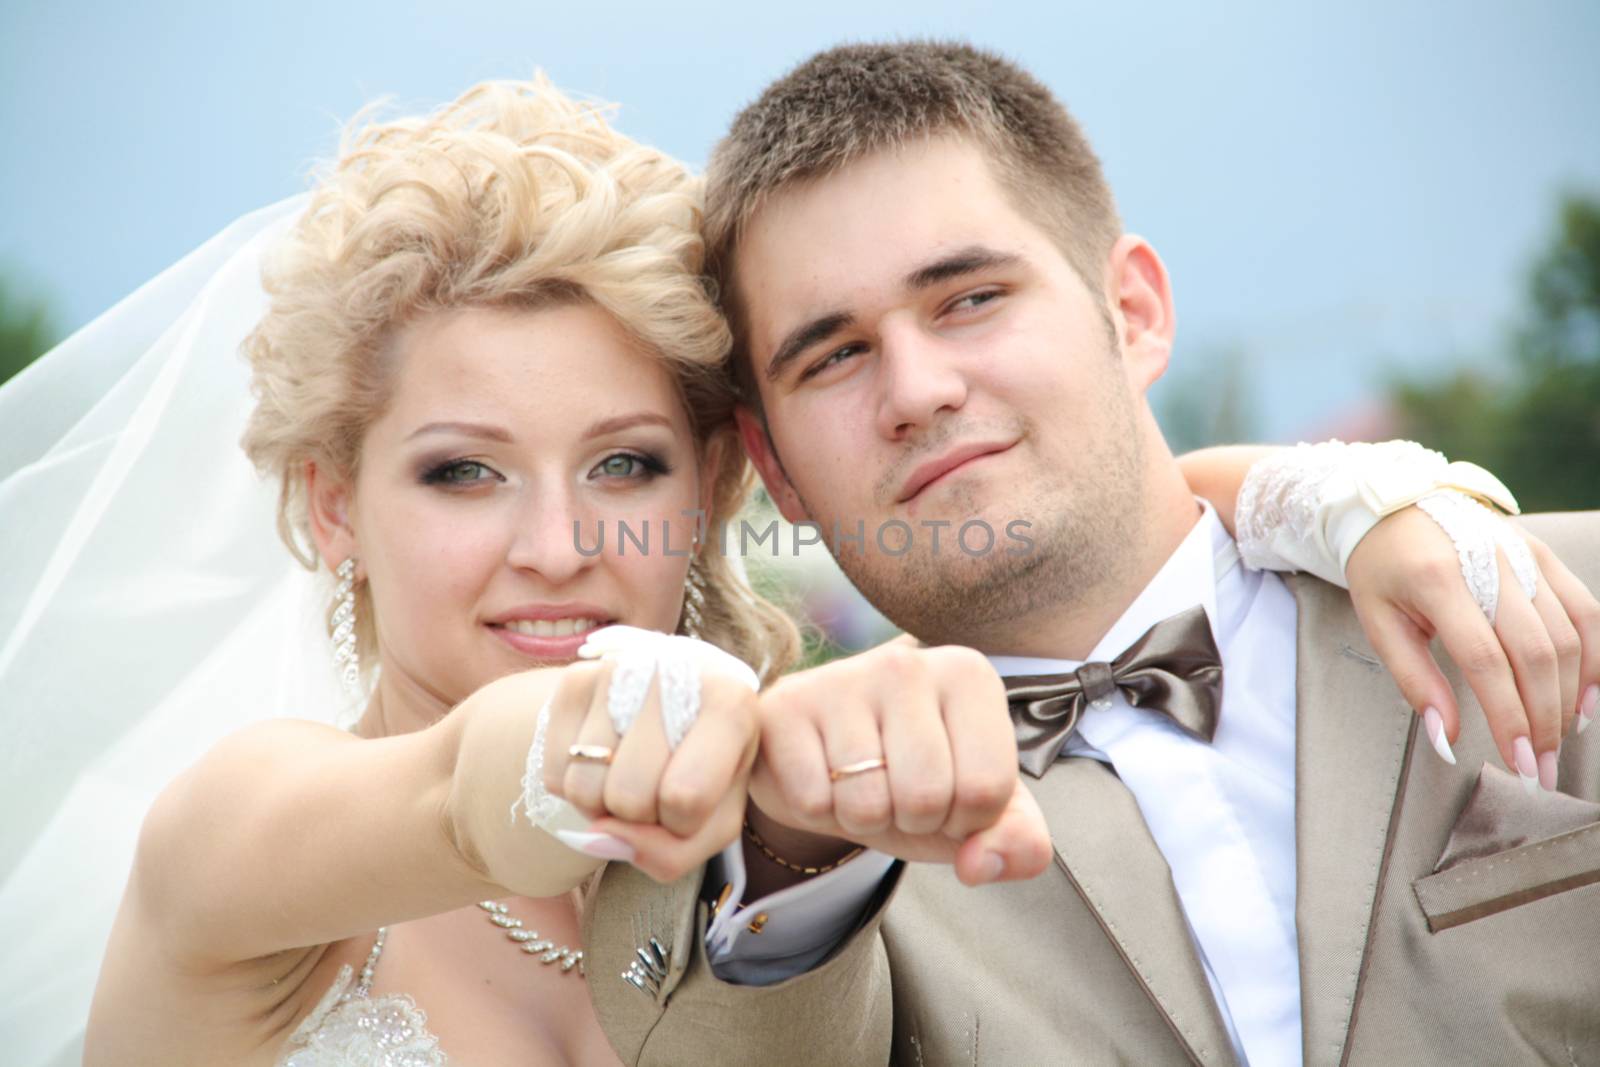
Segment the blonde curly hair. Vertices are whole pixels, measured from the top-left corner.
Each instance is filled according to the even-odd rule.
[[[668,365],[684,401],[699,449],[731,428],[735,394],[722,369],[731,338],[703,280],[702,182],[676,161],[619,134],[605,122],[604,106],[573,100],[540,76],[529,82],[479,84],[433,114],[379,122],[360,115],[345,132],[337,162],[321,176],[305,214],[263,271],[271,308],[244,344],[257,402],[241,444],[259,471],[280,481],[279,532],[292,553],[311,570],[319,566],[308,523],[307,463],[353,481],[360,469],[360,442],[392,394],[389,342],[399,328],[433,312],[457,308],[535,308],[584,301],[603,309]],[[797,657],[798,635],[789,617],[754,593],[734,564],[718,551],[702,551],[696,562],[707,583],[701,635],[775,677]],[[715,529],[739,512],[753,481],[738,442],[729,440],[716,475],[709,526]],[[370,664],[376,647],[371,610],[358,610],[358,648]],[[358,590],[358,608],[371,608],[364,584]]]

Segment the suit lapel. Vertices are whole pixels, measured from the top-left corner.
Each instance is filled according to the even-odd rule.
[[[1370,938],[1374,907],[1386,871],[1392,822],[1399,814],[1398,796],[1413,741],[1415,720],[1365,639],[1346,593],[1308,576],[1292,576],[1287,581],[1298,603],[1296,748],[1297,922],[1300,963],[1304,1061],[1308,1065],[1342,1063],[1358,1005],[1360,977]]]
[[[1151,837],[1131,793],[1104,764],[1086,757],[1059,760],[1042,779],[1023,778],[1033,790],[1050,828],[1057,862],[1195,1063],[1233,1064],[1232,1046],[1196,952],[1167,865]]]

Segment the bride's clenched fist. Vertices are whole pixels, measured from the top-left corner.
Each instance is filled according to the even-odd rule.
[[[478,831],[522,867],[549,850],[519,846],[516,839],[541,830],[588,859],[627,861],[662,882],[677,879],[738,838],[745,808],[748,779],[759,739],[755,674],[746,664],[702,641],[614,625],[596,633],[579,653],[586,659],[555,672],[541,671],[495,684],[503,692],[492,702],[496,710],[474,714],[500,726],[476,731],[470,768],[493,764],[498,771],[476,781],[505,780],[508,762],[515,757],[521,785],[510,824]],[[498,822],[506,823],[502,801]]]

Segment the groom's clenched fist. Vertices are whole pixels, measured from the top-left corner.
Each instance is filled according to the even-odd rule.
[[[960,878],[969,884],[1034,877],[1046,867],[1052,854],[1047,830],[1030,793],[1019,782],[1016,748],[1003,683],[982,655],[961,647],[921,648],[898,642],[787,677],[760,696],[761,749],[751,781],[751,796],[765,819],[755,816],[758,833],[772,851],[797,865],[820,866],[852,841],[908,860],[953,863]]]

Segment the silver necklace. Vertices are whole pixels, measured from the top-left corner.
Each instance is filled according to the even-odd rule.
[[[515,943],[527,954],[537,956],[542,964],[559,964],[563,973],[576,969],[581,977],[585,974],[583,952],[541,937],[538,931],[526,927],[522,920],[510,915],[506,905],[493,901],[482,901],[477,905],[487,913],[488,920],[504,931],[508,939]]]

